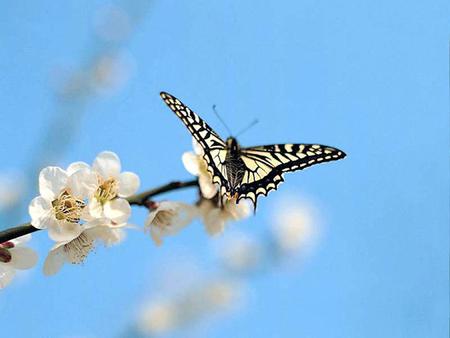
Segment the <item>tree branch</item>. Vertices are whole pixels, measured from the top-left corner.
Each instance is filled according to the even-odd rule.
[[[182,181],[175,181],[147,191],[131,196],[127,199],[130,205],[145,206],[147,201],[151,198],[160,194],[184,188],[198,186],[198,180],[180,182]],[[16,238],[42,229],[36,228],[29,223],[24,223],[24,224],[14,227],[5,230],[0,232],[0,244]]]

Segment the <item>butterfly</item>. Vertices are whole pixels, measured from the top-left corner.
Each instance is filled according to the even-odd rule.
[[[332,147],[319,144],[279,144],[258,146],[245,148],[241,147],[235,137],[228,137],[225,141],[203,120],[197,114],[175,97],[165,92],[161,92],[160,96],[172,111],[180,118],[194,138],[200,145],[204,152],[203,157],[212,176],[212,182],[219,185],[220,201],[225,197],[229,199],[234,198],[237,204],[241,199],[251,199],[256,213],[257,201],[259,195],[267,196],[271,190],[277,190],[278,186],[284,181],[283,173],[301,170],[316,164],[342,159],[347,155],[341,150]]]

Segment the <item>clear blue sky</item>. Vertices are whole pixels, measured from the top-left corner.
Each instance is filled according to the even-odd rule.
[[[249,282],[253,297],[240,315],[219,323],[208,332],[215,337],[412,337],[448,337],[449,233],[448,3],[444,1],[264,1],[204,1],[154,1],[146,10],[136,5],[135,12],[141,16],[135,30],[121,48],[134,69],[128,82],[116,94],[96,96],[79,103],[76,111],[83,111],[73,140],[55,164],[65,165],[74,160],[91,161],[100,150],[113,150],[119,154],[125,167],[140,174],[143,187],[151,187],[172,180],[189,178],[179,158],[192,144],[186,130],[161,101],[158,94],[163,89],[185,100],[225,137],[227,133],[210,111],[214,103],[233,130],[240,129],[256,117],[261,122],[239,139],[245,145],[290,142],[318,142],[342,148],[349,156],[343,161],[289,175],[280,190],[259,203],[258,216],[233,226],[257,233],[267,229],[275,194],[299,193],[317,201],[328,223],[320,247],[305,267],[290,273],[273,273]],[[59,275],[47,279],[39,272],[50,243],[45,233],[37,233],[31,243],[40,253],[40,264],[26,278],[0,293],[0,331],[15,337],[115,337],[134,315],[141,298],[157,278],[156,269],[169,255],[182,262],[186,251],[208,270],[214,270],[209,239],[198,222],[178,236],[170,239],[162,248],[155,248],[147,237],[131,231],[126,242],[111,250],[100,249],[83,266],[65,267]],[[53,149],[59,144],[41,142],[43,131],[54,118],[68,113],[54,94],[52,79],[57,69],[66,66],[73,69],[87,63],[103,46],[93,35],[93,21],[97,11],[106,1],[68,0],[63,3],[18,1],[3,4],[0,16],[0,90],[1,114],[0,171],[24,169],[38,148]],[[172,196],[192,201],[193,191]],[[138,210],[132,221],[143,222],[144,212]],[[17,221],[27,221],[26,207]]]

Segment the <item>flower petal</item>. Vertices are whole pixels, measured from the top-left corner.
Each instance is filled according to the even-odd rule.
[[[201,192],[204,198],[208,199],[212,199],[218,192],[218,186],[212,182],[210,177],[206,175],[200,175],[199,178],[199,184]]]
[[[226,221],[222,214],[221,210],[218,208],[212,210],[206,214],[203,220],[207,233],[212,236],[218,235],[224,231]]]
[[[51,201],[55,199],[66,186],[68,176],[66,172],[62,169],[58,167],[50,166],[42,169],[39,175],[39,191],[42,196],[47,199]]]
[[[98,181],[97,176],[95,172],[88,168],[83,168],[85,169],[80,169],[74,172],[68,179],[67,185],[71,189],[72,195],[81,198],[86,198],[92,196],[98,187]]]
[[[119,177],[118,195],[121,197],[128,197],[132,195],[138,190],[140,185],[140,181],[139,176],[132,172],[122,172]]]
[[[90,167],[87,163],[80,161],[76,162],[74,162],[69,165],[66,171],[69,176],[81,169],[90,169]]]
[[[17,247],[11,250],[12,258],[10,262],[9,262],[14,268],[19,269],[28,269],[32,267],[37,263],[38,257],[37,253],[32,249],[27,247]]]
[[[104,215],[103,210],[103,206],[96,198],[92,198],[89,202],[87,208],[89,211],[90,216],[94,217],[95,218],[102,218]]]
[[[188,172],[195,176],[199,175],[198,155],[195,154],[191,152],[184,152],[182,156],[182,161],[185,168]]]
[[[10,284],[15,275],[15,269],[5,264],[0,264],[0,289],[5,287],[9,284]]]
[[[162,245],[162,233],[161,229],[157,227],[152,225],[150,228],[150,235],[155,244],[158,246]]]
[[[121,198],[117,198],[108,202],[104,204],[104,213],[106,217],[110,219],[117,224],[121,224],[127,221],[131,214],[131,208],[127,200]]]
[[[196,138],[192,138],[192,144],[195,154],[202,156],[204,155],[204,151],[200,144],[194,139]]]
[[[247,200],[243,200],[238,204],[237,205],[235,201],[231,200],[225,204],[225,210],[229,215],[230,218],[234,220],[238,220],[249,217],[251,214],[251,207],[248,201]]]
[[[32,236],[31,234],[27,234],[16,238],[10,241],[12,242],[16,245],[14,246],[18,246],[22,245],[31,240]]]
[[[103,225],[104,226],[99,226],[86,230],[86,233],[90,232],[90,236],[92,236],[97,239],[101,240],[106,246],[110,246],[119,243],[125,239],[126,233],[121,229],[117,229],[108,227]]]
[[[48,229],[49,237],[53,240],[57,242],[70,241],[77,237],[82,233],[83,229],[81,225],[77,223],[72,223],[63,221],[59,221],[56,226],[50,226]]]
[[[62,267],[65,261],[65,256],[64,249],[63,245],[57,244],[51,249],[44,263],[43,270],[44,274],[47,276],[53,275],[57,273]]]
[[[51,202],[43,197],[39,196],[34,198],[31,202],[29,206],[29,212],[31,219],[31,224],[35,227],[41,229],[46,229],[49,225],[54,224],[56,220],[53,215]]]
[[[119,176],[121,169],[121,163],[119,157],[113,152],[105,151],[99,154],[98,154],[93,164],[93,169],[99,173],[104,179],[114,178]]]

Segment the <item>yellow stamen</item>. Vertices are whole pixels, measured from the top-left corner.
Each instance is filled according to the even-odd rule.
[[[52,206],[55,213],[56,220],[64,220],[71,223],[79,223],[81,215],[83,208],[87,205],[81,200],[77,199],[71,195],[69,190],[64,190],[59,196],[59,197],[52,202]]]
[[[118,191],[118,183],[116,179],[112,178],[107,180],[106,180],[101,184],[99,186],[95,194],[95,196],[100,203],[104,204],[104,203],[113,199],[117,197]]]

